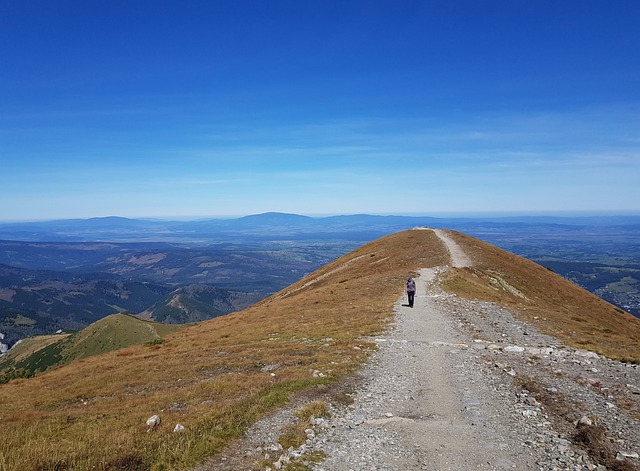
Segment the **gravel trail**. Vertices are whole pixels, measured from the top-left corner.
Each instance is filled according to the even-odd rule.
[[[529,454],[518,453],[520,442],[505,440],[504,427],[489,395],[493,393],[482,380],[481,369],[476,365],[466,337],[459,332],[453,319],[443,310],[437,299],[444,297],[433,282],[440,269],[422,269],[418,275],[415,307],[411,309],[400,298],[395,307],[397,323],[387,338],[376,339],[379,347],[375,360],[363,371],[364,387],[358,394],[353,408],[324,441],[323,450],[330,456],[317,470],[409,470],[520,469],[535,469],[534,463]],[[457,245],[440,231],[436,231],[449,248],[456,266],[470,265],[470,261]]]
[[[448,236],[447,232],[441,229],[434,229],[435,234],[440,238],[447,248],[450,254],[451,259],[450,264],[451,267],[458,268],[472,266],[472,261],[462,249]]]

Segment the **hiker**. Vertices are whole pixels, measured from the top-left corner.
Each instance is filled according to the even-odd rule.
[[[414,279],[410,275],[406,283],[406,291],[408,298],[409,307],[413,308],[414,302],[414,298],[416,289],[416,285]]]

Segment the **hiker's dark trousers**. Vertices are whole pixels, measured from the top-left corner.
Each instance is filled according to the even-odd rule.
[[[413,307],[414,303],[414,299],[415,293],[414,291],[407,291],[408,301],[409,307]]]

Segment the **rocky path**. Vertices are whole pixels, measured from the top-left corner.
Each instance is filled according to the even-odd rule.
[[[462,249],[448,236],[447,232],[441,229],[435,229],[433,230],[446,246],[451,258],[449,266],[456,268],[468,267],[472,265],[472,261]]]
[[[433,281],[438,270],[422,269],[418,277],[415,308],[410,309],[401,298],[396,305],[397,325],[387,338],[376,339],[380,347],[375,360],[363,372],[364,383],[351,410],[321,439],[321,449],[330,456],[317,470],[400,470],[535,469],[531,454],[521,452],[520,441],[508,438],[507,427],[495,405],[498,400],[489,384],[485,384],[481,367],[476,364],[466,338],[458,330],[454,320],[443,309],[437,299],[444,297]],[[454,266],[470,265],[470,261],[457,245],[443,233],[437,231],[452,255]]]
[[[357,378],[352,405],[332,405],[331,418],[309,424],[308,441],[297,450],[283,450],[277,444],[279,429],[294,419],[291,410],[284,410],[257,425],[249,432],[244,451],[235,450],[254,463],[265,459],[273,463],[263,469],[289,469],[286,464],[297,461],[316,471],[487,470],[593,471],[630,471],[640,469],[640,369],[635,365],[609,360],[593,353],[566,347],[557,339],[543,335],[494,304],[461,299],[443,292],[437,284],[438,276],[451,267],[469,266],[473,263],[445,231],[435,230],[452,255],[449,266],[421,270],[418,277],[415,308],[408,308],[404,295],[394,306],[396,325],[384,336],[374,339],[379,348]],[[576,424],[580,418],[596,422],[606,433],[604,445],[614,457],[607,467],[594,461],[602,461],[576,440]],[[230,460],[205,469],[252,469]],[[314,454],[326,457],[319,463],[305,462],[303,457]]]

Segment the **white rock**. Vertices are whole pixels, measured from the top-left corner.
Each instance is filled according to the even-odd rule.
[[[589,417],[585,416],[584,416],[576,423],[579,424],[588,426],[592,426],[593,425],[592,421]]]
[[[585,358],[599,358],[598,354],[594,352],[586,350],[578,350],[574,352],[574,355]]]
[[[176,424],[173,430],[173,432],[181,432],[185,430],[185,427],[181,424],[177,423],[179,424]]]
[[[619,451],[617,454],[616,459],[620,461],[624,460],[625,458],[632,459],[638,459],[640,458],[638,453],[636,452]]]
[[[161,421],[160,417],[158,415],[154,415],[150,417],[149,417],[146,422],[146,425],[153,428],[159,425],[160,425]]]
[[[525,351],[525,348],[520,346],[515,346],[511,345],[504,348],[505,353],[506,352],[513,353],[521,353]]]

